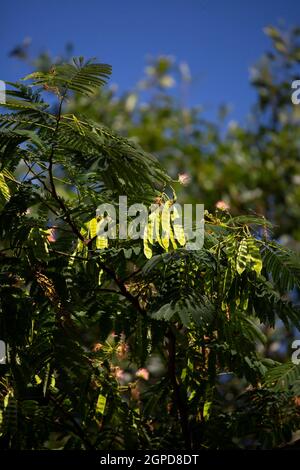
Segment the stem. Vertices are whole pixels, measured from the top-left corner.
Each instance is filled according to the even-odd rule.
[[[35,176],[30,180],[33,181],[35,179],[39,181],[42,185],[44,187],[45,191],[50,192],[49,188],[47,186],[43,180],[41,179],[39,174],[35,173],[35,171],[33,169],[34,164],[30,166],[25,159],[23,160],[25,164],[28,169],[27,175],[29,173],[31,173]]]
[[[85,242],[85,238],[80,232],[75,223],[72,219],[66,206],[62,198],[58,195],[55,184],[54,180],[53,169],[54,162],[53,161],[56,144],[55,140],[53,142],[49,159],[49,165],[48,169],[49,175],[49,180],[51,189],[51,193],[53,197],[57,202],[61,208],[64,213],[65,220],[69,225],[74,233],[81,241]],[[60,100],[58,113],[56,119],[56,125],[54,131],[54,137],[58,130],[61,117],[62,107],[65,95],[63,95]]]
[[[98,262],[99,266],[113,279],[119,288],[122,295],[130,301],[131,303],[139,312],[140,313],[144,314],[144,310],[141,307],[137,297],[133,296],[127,289],[123,282],[116,274],[112,269],[108,267],[103,263],[99,261]]]
[[[174,401],[179,414],[180,422],[183,436],[186,448],[186,450],[190,450],[192,446],[191,445],[191,437],[189,428],[188,417],[188,412],[186,403],[183,397],[182,389],[176,375],[176,339],[173,332],[170,327],[167,332],[168,344],[168,370],[171,383],[173,388],[174,396]]]

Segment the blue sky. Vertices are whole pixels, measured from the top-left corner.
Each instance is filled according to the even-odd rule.
[[[75,47],[74,54],[94,57],[113,66],[112,82],[118,84],[121,91],[131,88],[142,76],[146,54],[156,55],[161,54],[173,55],[181,61],[186,61],[190,66],[194,80],[190,93],[190,105],[204,105],[208,115],[213,115],[220,103],[227,103],[233,107],[232,118],[242,121],[254,99],[254,93],[249,84],[249,67],[268,49],[270,42],[263,32],[263,27],[270,24],[277,25],[284,21],[287,26],[300,25],[300,0],[105,0],[51,0],[44,2],[37,0],[14,0],[14,2],[1,2],[0,55],[0,79],[13,81],[28,72],[27,68],[17,60],[8,57],[8,52],[26,37],[32,38],[32,54],[48,49],[54,56],[62,52],[66,43],[71,41]]]

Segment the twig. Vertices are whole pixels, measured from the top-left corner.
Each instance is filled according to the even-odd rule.
[[[55,184],[54,180],[53,169],[53,164],[54,152],[56,145],[55,139],[51,148],[51,152],[49,158],[49,167],[48,167],[50,187],[51,187],[51,193],[53,197],[58,203],[62,210],[64,214],[65,221],[69,224],[73,232],[81,241],[85,242],[85,238],[80,232],[75,223],[72,219],[66,206],[62,198],[58,195]],[[64,94],[60,101],[58,113],[56,119],[56,125],[54,131],[54,136],[56,135],[58,130],[61,117],[62,107],[65,96]]]
[[[130,301],[135,308],[142,314],[145,314],[145,312],[140,305],[138,298],[134,296],[127,290],[123,280],[120,279],[113,270],[102,262],[97,259],[98,266],[109,275],[114,281],[117,285],[121,291],[114,291],[121,294]],[[87,258],[81,256],[69,254],[64,252],[53,249],[50,249],[51,252],[70,258],[78,259],[83,261],[87,261]]]
[[[42,179],[40,179],[38,173],[37,175],[33,169],[33,165],[30,166],[26,161],[26,160],[23,159],[24,162],[28,169],[28,173],[30,172],[34,175],[34,179],[37,179],[42,185],[47,192],[51,192],[50,190]]]

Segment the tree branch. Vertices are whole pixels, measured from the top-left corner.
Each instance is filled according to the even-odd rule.
[[[142,314],[143,314],[144,316],[145,312],[140,305],[138,298],[134,296],[127,290],[123,280],[120,279],[113,270],[102,262],[97,259],[98,266],[109,275],[117,285],[121,291],[114,291],[121,294],[130,301],[133,306]],[[81,256],[69,254],[64,252],[53,249],[50,249],[51,252],[70,258],[78,259],[83,261],[87,261],[87,258]]]

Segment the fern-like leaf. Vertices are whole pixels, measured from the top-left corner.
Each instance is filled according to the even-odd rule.
[[[89,95],[95,92],[97,88],[105,84],[111,73],[111,65],[100,63],[84,62],[83,57],[73,58],[72,64],[54,65],[49,72],[35,72],[24,77],[23,80],[32,80],[34,86],[42,86],[47,90],[55,91],[61,94],[65,94],[66,91],[71,90],[80,94]]]

